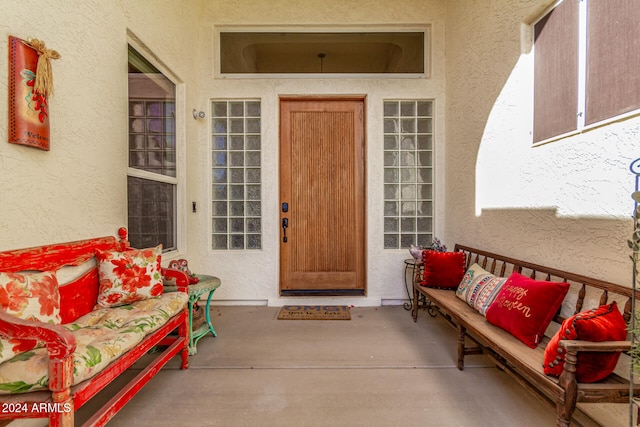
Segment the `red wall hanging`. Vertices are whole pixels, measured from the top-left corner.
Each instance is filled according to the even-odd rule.
[[[49,151],[50,147],[50,129],[48,105],[48,97],[53,93],[53,86],[50,59],[60,59],[60,54],[54,50],[46,49],[44,42],[34,39],[27,41],[11,36],[9,36],[9,114],[8,139],[10,143],[21,144]]]

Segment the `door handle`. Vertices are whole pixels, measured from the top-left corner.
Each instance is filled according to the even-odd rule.
[[[283,242],[286,243],[287,243],[288,240],[286,235],[286,231],[288,227],[288,217],[287,219],[286,217],[282,219],[283,237]]]

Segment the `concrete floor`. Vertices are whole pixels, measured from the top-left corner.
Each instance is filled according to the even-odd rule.
[[[440,318],[432,318],[422,311],[417,323],[413,322],[409,312],[398,306],[352,308],[350,321],[319,321],[277,320],[278,307],[213,307],[211,317],[219,337],[207,336],[200,341],[197,354],[190,358],[190,368],[184,372],[178,369],[178,360],[173,360],[130,402],[110,421],[109,426],[292,426],[475,426],[555,426],[555,412],[540,402],[508,376],[491,365],[484,356],[469,356],[463,372],[456,369],[456,338],[454,330]],[[90,416],[94,408],[120,387],[118,381],[80,410],[76,419],[76,426]]]

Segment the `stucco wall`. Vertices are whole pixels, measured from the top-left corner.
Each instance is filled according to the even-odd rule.
[[[575,272],[598,277],[623,284],[629,284],[631,275],[626,241],[632,229],[631,221],[633,178],[629,171],[629,163],[640,155],[636,136],[640,133],[640,120],[635,118],[536,147],[531,143],[533,94],[532,77],[533,63],[527,24],[531,23],[550,2],[534,0],[480,2],[461,0],[450,2],[447,19],[447,151],[446,168],[447,220],[445,234],[447,241],[463,243]]]
[[[402,271],[407,252],[382,250],[382,101],[387,98],[434,98],[436,107],[436,235],[450,245],[457,241],[626,284],[630,273],[625,240],[631,228],[629,194],[633,185],[627,164],[639,155],[634,139],[640,132],[637,118],[539,147],[531,147],[531,58],[521,41],[521,22],[530,22],[549,0],[427,1],[401,0],[393,2],[300,0],[291,8],[291,1],[202,1],[177,2],[146,0],[41,2],[2,0],[0,57],[7,57],[7,35],[40,38],[63,55],[53,66],[56,92],[49,102],[52,124],[50,153],[7,143],[6,119],[0,121],[0,250],[116,233],[118,227],[126,224],[127,98],[126,62],[127,29],[149,48],[177,77],[185,109],[177,114],[184,123],[185,150],[179,153],[185,175],[181,200],[180,227],[187,232],[181,247],[195,270],[219,275],[224,283],[215,297],[231,302],[283,302],[278,296],[278,95],[366,94],[368,297],[352,300],[356,304],[373,304],[405,298]],[[301,25],[348,27],[352,25],[431,24],[431,79],[226,79],[214,78],[214,31],[217,25],[256,25],[282,26]],[[211,98],[257,98],[262,101],[263,161],[263,251],[228,252],[210,250],[210,121],[194,121],[190,115],[193,108],[208,112]],[[0,81],[7,81],[7,66],[0,68]],[[7,103],[1,102],[0,117],[7,117]],[[7,85],[0,85],[0,97],[6,99]],[[191,201],[198,202],[198,213],[190,212]]]
[[[177,2],[72,0],[53,2],[2,0],[0,57],[8,58],[8,35],[45,40],[48,47],[58,51],[63,57],[53,62],[54,94],[50,99],[51,151],[47,152],[7,143],[7,65],[0,67],[0,155],[0,250],[107,235],[115,235],[117,228],[126,224],[127,111],[127,29],[131,30],[146,44],[184,81],[194,80],[192,58],[187,49],[194,37],[191,21],[197,16],[199,1],[193,1],[194,8],[184,8]]]
[[[289,1],[281,0],[262,2],[241,0],[235,1],[208,1],[200,33],[200,98],[197,106],[208,111],[211,98],[259,98],[262,103],[262,167],[263,251],[211,251],[210,244],[211,223],[208,208],[189,216],[189,260],[201,271],[209,271],[221,277],[223,285],[215,294],[218,299],[234,302],[266,302],[276,304],[292,302],[292,299],[280,299],[278,294],[279,266],[278,131],[278,96],[283,95],[366,95],[366,100],[367,236],[367,297],[339,300],[358,305],[377,305],[386,300],[396,301],[406,297],[403,281],[403,260],[409,256],[407,250],[383,251],[382,130],[382,99],[395,98],[434,98],[436,107],[436,167],[443,166],[444,118],[444,28],[445,10],[440,1],[411,1],[381,2],[332,0],[319,2],[312,0],[297,1],[294,8]],[[215,26],[228,25],[239,26],[260,24],[274,27],[299,25],[330,26],[343,29],[355,25],[366,25],[431,24],[432,77],[427,79],[216,79],[214,75]],[[188,162],[194,173],[189,180],[190,200],[197,200],[200,206],[207,206],[211,194],[209,124],[203,121],[199,125],[198,143],[189,153]],[[435,195],[442,201],[436,214],[443,218],[444,192]]]
[[[47,46],[61,53],[62,58],[53,62],[55,93],[49,100],[51,128],[51,151],[47,152],[7,143],[7,65],[0,66],[0,118],[0,203],[2,207],[0,226],[0,247],[4,249],[30,246],[92,236],[113,234],[126,220],[125,176],[126,142],[126,71],[126,55],[121,54],[125,44],[124,17],[115,4],[108,6],[92,2],[69,2],[62,4],[2,0],[0,57],[8,57],[7,38],[11,35],[26,39],[33,37],[46,41]]]
[[[128,30],[177,76],[185,107],[177,116],[185,125],[185,151],[178,153],[185,166],[178,226],[187,231],[180,256],[188,258],[194,270],[219,275],[224,283],[215,297],[232,302],[278,302],[278,136],[278,95],[288,94],[358,94],[366,96],[368,297],[353,300],[353,304],[378,304],[383,300],[398,300],[405,297],[402,260],[408,256],[407,251],[384,251],[382,229],[382,103],[385,98],[434,98],[436,107],[436,181],[443,183],[445,80],[444,64],[445,8],[440,0],[424,1],[403,0],[389,3],[362,1],[297,1],[294,8],[289,1],[200,1],[176,2],[147,0],[39,2],[2,1],[1,29],[4,36],[38,37],[63,55],[53,66],[56,92],[50,101],[52,132],[50,153],[2,142],[0,154],[0,199],[3,205],[0,224],[0,250],[112,234],[126,222],[127,112],[126,47]],[[328,25],[344,28],[355,25],[431,24],[431,79],[322,79],[239,80],[214,78],[214,28],[218,25],[255,25]],[[195,121],[190,117],[192,108],[208,112],[211,98],[258,98],[262,101],[263,163],[263,251],[218,252],[210,250],[210,121]],[[436,191],[436,236],[443,228],[444,186]],[[7,141],[6,122],[0,122],[0,141]],[[7,57],[7,43],[0,44],[0,55]],[[0,79],[7,81],[7,68],[0,68]],[[198,213],[191,213],[191,201],[198,202]],[[0,114],[6,118],[6,104],[1,103]]]

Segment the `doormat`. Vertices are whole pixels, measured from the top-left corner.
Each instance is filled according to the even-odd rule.
[[[349,307],[347,306],[321,305],[286,305],[281,308],[277,318],[280,320],[349,320],[351,319]]]

